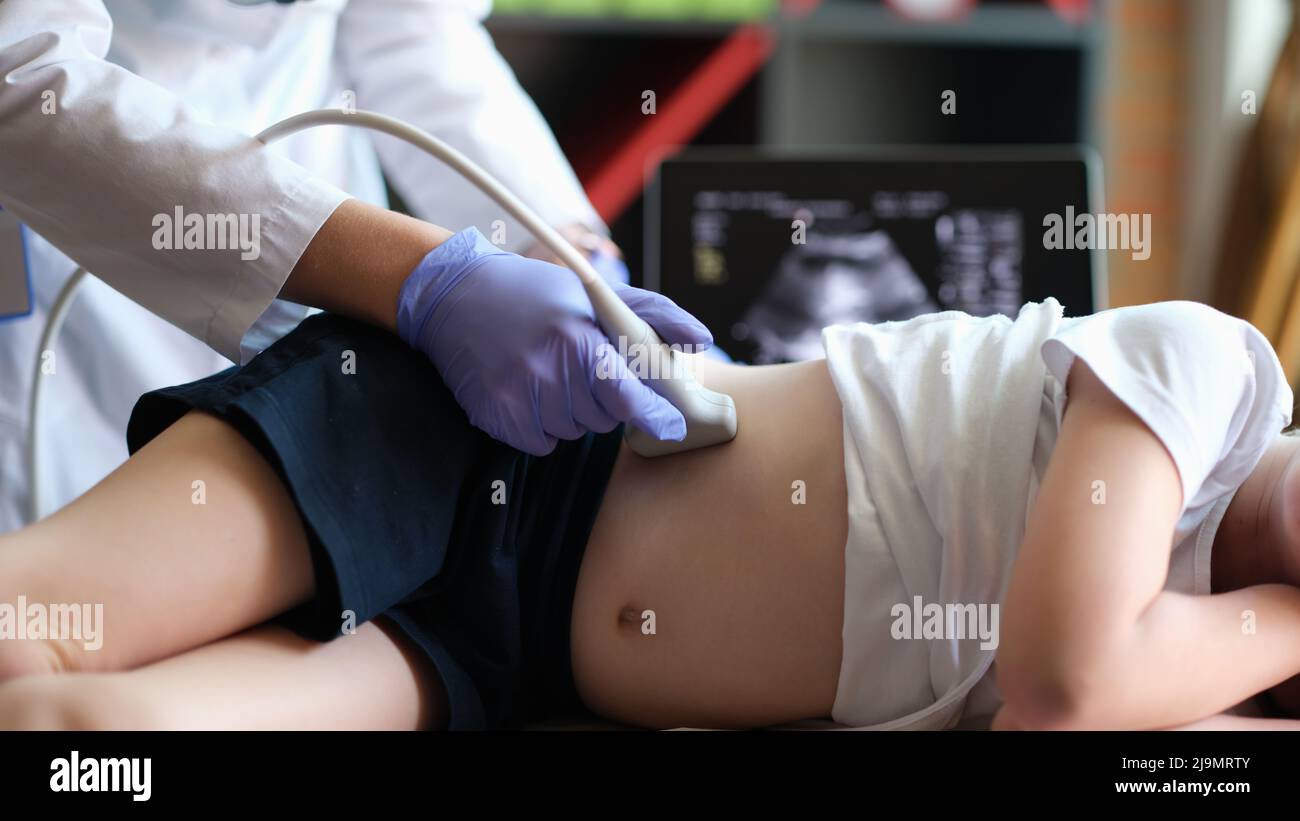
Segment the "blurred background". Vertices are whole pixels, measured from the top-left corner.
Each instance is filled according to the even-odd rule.
[[[999,311],[1018,285],[1022,299],[1065,293],[1075,312],[1173,298],[1198,299],[1252,320],[1273,339],[1294,377],[1300,367],[1300,308],[1290,322],[1300,250],[1300,172],[1294,147],[1300,99],[1300,62],[1288,0],[537,0],[497,0],[489,25],[498,45],[557,133],[590,196],[625,252],[634,283],[646,281],[731,330],[722,339],[755,359],[764,333],[797,348],[799,328],[781,330],[780,313],[839,319],[855,314],[827,302],[864,306],[861,319],[885,318],[938,307]],[[1086,263],[1039,253],[1043,214],[1066,208],[1150,216],[1149,257],[1138,259],[1128,248],[1099,251]],[[793,260],[785,247],[759,254],[751,212],[758,208],[790,231],[790,215],[822,219],[822,245]],[[1090,190],[1085,195],[1068,171],[1024,164],[1066,157],[1087,160]],[[938,252],[906,239],[903,215],[924,220]],[[985,267],[983,285],[939,275],[956,261]],[[692,289],[712,277],[730,287],[710,297]],[[982,176],[957,161],[991,162],[1001,172]],[[909,164],[916,174],[880,183],[879,175]],[[756,186],[768,193],[761,203],[735,199]],[[801,288],[817,249],[817,283]],[[1078,277],[1095,277],[1090,305]],[[895,270],[906,269],[929,293],[919,291]],[[854,269],[876,282],[852,285]],[[962,239],[980,235],[977,252]],[[803,171],[821,167],[817,181]]]

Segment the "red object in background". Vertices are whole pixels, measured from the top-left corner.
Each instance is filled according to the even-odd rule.
[[[932,22],[957,20],[969,13],[975,4],[975,0],[885,0],[886,5],[902,16],[915,20]]]
[[[590,171],[579,174],[588,197],[599,214],[608,223],[614,222],[641,193],[651,166],[690,141],[750,82],[767,61],[775,45],[775,32],[761,23],[741,25],[723,40],[689,75],[659,100],[657,113],[634,126],[628,135],[614,137],[612,150],[595,152],[601,157]],[[796,19],[811,14],[823,0],[780,0],[780,14]]]
[[[607,223],[615,220],[641,194],[649,164],[662,158],[665,153],[689,142],[749,81],[765,63],[773,48],[774,34],[766,26],[751,24],[737,28],[676,88],[658,101],[657,113],[645,118],[645,124],[620,143],[615,153],[584,181],[586,193],[596,210]]]
[[[647,171],[666,156],[694,139],[725,106],[752,80],[769,58],[775,45],[775,33],[761,22],[740,26],[723,40],[693,71],[659,99],[658,112],[620,133],[617,124],[611,124],[611,136],[591,151],[590,165],[578,169],[587,195],[601,217],[608,223],[615,221],[640,195],[645,185]],[[779,0],[780,14],[787,18],[802,18],[814,12],[823,0]]]
[[[659,111],[641,127],[635,127],[628,138],[620,138],[615,151],[588,174],[580,174],[586,193],[603,221],[614,222],[641,194],[650,165],[694,139],[763,67],[775,46],[775,33],[760,23],[750,23],[735,30],[687,77],[664,99],[659,100]],[[780,0],[780,13],[787,17],[806,17],[822,4],[822,0]]]
[[[1076,24],[1081,24],[1087,21],[1091,14],[1091,0],[1048,0],[1048,5],[1062,18],[1068,22]]]
[[[775,44],[775,33],[761,22],[740,26],[728,36],[692,71],[667,94],[660,97],[656,114],[632,125],[627,134],[619,134],[617,124],[610,126],[613,133],[604,146],[596,145],[590,165],[579,172],[590,201],[604,220],[612,223],[633,203],[643,190],[648,169],[667,155],[692,141],[709,123],[758,73],[771,55]],[[797,19],[812,14],[824,0],[779,0],[780,15]],[[968,10],[976,0],[939,0]]]

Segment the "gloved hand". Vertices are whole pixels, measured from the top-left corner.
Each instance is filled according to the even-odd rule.
[[[540,456],[552,451],[558,439],[576,439],[588,431],[607,432],[621,422],[630,423],[661,439],[680,440],[686,435],[685,421],[680,412],[634,375],[596,323],[592,306],[577,276],[566,268],[504,252],[472,228],[459,232],[428,254],[407,278],[399,294],[397,328],[400,338],[429,357],[473,425],[521,451]],[[713,340],[704,326],[664,296],[616,283],[617,294],[669,344],[707,347]]]
[[[606,236],[587,227],[580,223],[573,223],[556,228],[561,236],[586,256],[593,267],[610,284],[620,283],[626,285],[630,283],[630,274],[616,245]],[[537,241],[531,245],[524,255],[563,266],[563,261],[544,243]]]
[[[619,257],[600,249],[596,249],[590,253],[589,260],[593,268],[608,282],[612,285],[628,285],[630,281],[630,274],[624,261]]]

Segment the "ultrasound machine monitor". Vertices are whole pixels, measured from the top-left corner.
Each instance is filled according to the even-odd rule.
[[[1022,303],[1056,297],[1073,317],[1105,307],[1102,253],[1085,248],[1057,247],[1045,239],[1049,218],[1093,213],[1099,195],[1095,160],[1085,148],[884,149],[837,155],[764,154],[755,149],[687,149],[661,164],[648,192],[645,285],[670,297],[710,327],[724,351],[739,360],[761,364],[821,357],[820,330],[831,323],[895,321],[943,310],[1015,316]]]

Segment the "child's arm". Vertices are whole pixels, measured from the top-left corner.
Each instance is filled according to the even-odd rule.
[[[1174,462],[1155,435],[1080,361],[1076,361],[1068,382],[1069,403],[1053,455],[1029,519],[1022,549],[1016,562],[1003,613],[997,680],[1006,703],[997,725],[1048,728],[1154,728],[1184,724],[1222,711],[1300,671],[1300,650],[1293,638],[1300,626],[1300,589],[1282,585],[1263,585],[1214,596],[1190,596],[1164,591],[1173,531],[1181,509],[1182,488]],[[1241,614],[1250,609],[1270,628],[1248,636],[1241,629]],[[1104,504],[1098,501],[1098,482],[1104,482]]]

